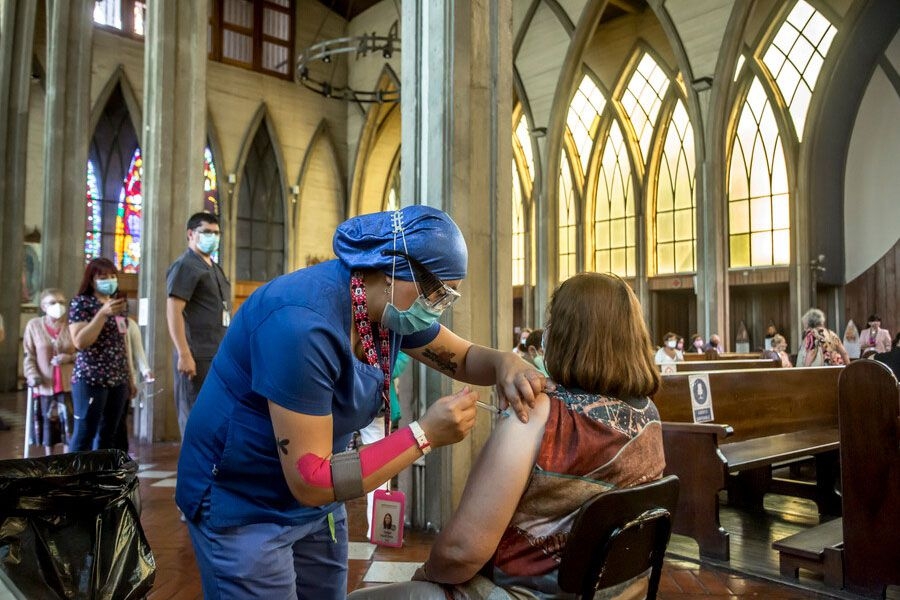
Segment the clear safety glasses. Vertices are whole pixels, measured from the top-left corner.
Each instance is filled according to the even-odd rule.
[[[404,252],[393,250],[386,250],[383,254],[403,257],[409,262],[415,281],[420,286],[420,294],[429,308],[438,311],[443,311],[455,303],[461,296],[457,291],[447,285],[438,277],[417,260]]]

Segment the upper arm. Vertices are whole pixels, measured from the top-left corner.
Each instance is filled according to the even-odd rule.
[[[301,502],[310,506],[319,506],[335,500],[332,488],[323,488],[310,485],[299,475],[298,462],[301,456],[312,454],[326,460],[332,455],[332,445],[333,423],[331,415],[315,416],[298,413],[285,408],[269,400],[268,404],[283,474],[292,494]]]
[[[435,541],[429,561],[442,561],[463,562],[469,565],[470,577],[494,554],[504,532],[512,519],[519,501],[527,486],[539,451],[550,409],[550,399],[545,395],[540,393],[528,423],[522,423],[513,416],[502,417],[476,461],[467,481],[459,507]]]
[[[184,300],[189,300],[193,294],[199,280],[200,274],[197,270],[189,267],[179,260],[171,266],[167,274],[167,294],[170,298],[174,297]]]

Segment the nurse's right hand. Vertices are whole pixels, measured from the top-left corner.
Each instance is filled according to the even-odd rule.
[[[450,396],[439,398],[418,421],[432,447],[440,447],[458,442],[465,438],[474,426],[476,421],[476,404],[479,394],[466,386],[459,392]]]

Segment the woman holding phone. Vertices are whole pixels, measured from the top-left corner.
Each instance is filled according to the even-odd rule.
[[[74,430],[70,451],[113,448],[114,435],[129,396],[130,379],[126,347],[127,324],[125,299],[117,297],[118,285],[117,272],[113,263],[105,258],[95,258],[88,263],[78,292],[69,305],[69,330],[77,352],[72,379],[72,392],[74,408]]]

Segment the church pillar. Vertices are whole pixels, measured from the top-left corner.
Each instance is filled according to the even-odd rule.
[[[446,0],[439,2],[402,2],[402,195],[405,204],[420,203],[439,207],[450,213],[465,235],[469,251],[469,275],[461,288],[462,298],[443,321],[461,336],[483,346],[507,349],[512,328],[511,219],[512,18],[510,0],[461,2]],[[443,524],[457,505],[476,452],[491,430],[488,416],[479,414],[477,429],[463,442],[428,456],[424,480],[424,514],[414,515],[415,525]],[[428,370],[420,389],[428,403],[452,390],[448,379]],[[481,388],[482,400],[491,402],[491,388]]]
[[[92,46],[92,14],[94,2],[90,0],[47,0],[48,37],[45,121],[43,147],[44,179],[42,250],[43,256],[43,281],[45,286],[61,288],[69,298],[75,294],[83,273],[84,239],[86,228],[86,171],[89,137]]]
[[[144,80],[145,129],[144,136],[142,257],[139,288],[147,324],[144,330],[144,342],[156,376],[155,387],[162,392],[147,409],[146,431],[140,434],[156,440],[177,438],[178,431],[173,399],[173,348],[168,335],[166,315],[166,271],[170,263],[186,248],[185,225],[190,215],[202,209],[203,173],[203,151],[206,142],[207,2],[180,2],[176,0],[157,0],[148,4]]]
[[[0,346],[0,391],[12,390],[16,387],[19,344],[20,305],[22,298],[22,281],[24,230],[25,187],[29,94],[31,82],[32,53],[36,3],[30,0],[7,0],[0,4],[0,217],[0,272],[4,286],[0,299],[0,313],[5,327],[5,339]]]

